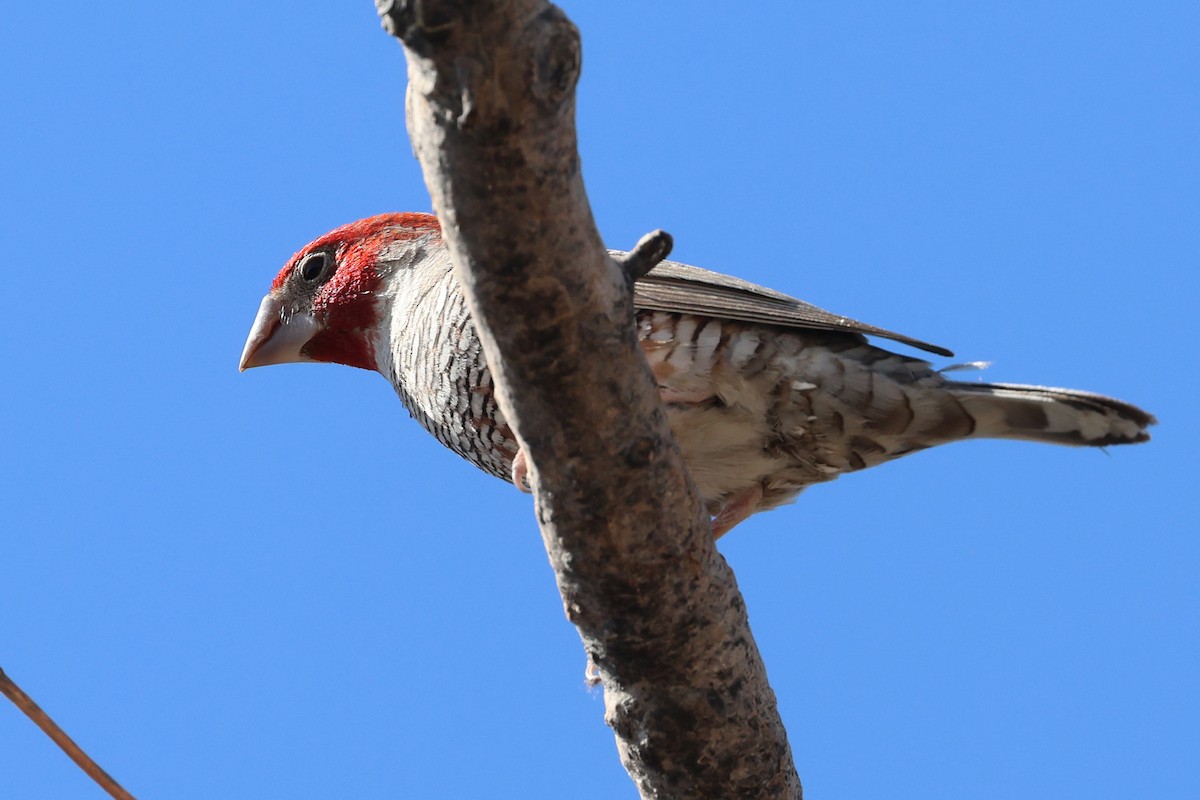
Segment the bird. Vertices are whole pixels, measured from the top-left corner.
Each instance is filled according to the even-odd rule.
[[[893,341],[939,356],[954,356],[948,349],[844,317],[736,277],[664,260],[633,284],[637,339],[652,372],[673,434],[718,538],[753,514],[793,501],[803,489],[937,445],[966,439],[995,438],[1095,447],[1146,442],[1156,418],[1136,406],[1098,394],[1045,386],[956,381],[924,359],[896,353],[870,343],[869,336]],[[494,383],[435,215],[389,212],[337,227],[296,252],[276,276],[255,317],[240,360],[240,369],[295,362],[329,362],[375,371],[390,381],[412,417],[440,442],[482,470],[528,490],[527,467],[517,441],[496,400]]]

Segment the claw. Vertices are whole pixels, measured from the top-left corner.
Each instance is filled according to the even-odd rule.
[[[528,474],[528,465],[523,450],[519,450],[513,460],[511,468],[511,476],[513,484],[520,490],[530,494],[532,490],[527,478]]]
[[[714,540],[718,539],[738,524],[754,513],[763,497],[763,488],[761,484],[756,484],[734,496],[720,508],[713,521],[713,532]]]
[[[598,668],[589,654],[585,670],[585,685],[592,688],[600,684],[602,680]]]

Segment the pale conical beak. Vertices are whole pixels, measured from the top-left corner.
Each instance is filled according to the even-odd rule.
[[[254,367],[285,363],[313,361],[300,351],[320,329],[319,323],[308,313],[294,313],[284,320],[282,303],[275,297],[269,294],[264,297],[247,339],[239,365],[241,372]]]

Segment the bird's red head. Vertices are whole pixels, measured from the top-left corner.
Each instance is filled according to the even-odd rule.
[[[414,213],[389,213],[368,218],[339,227],[312,242],[293,255],[274,280],[254,322],[241,359],[241,369],[287,362],[310,361],[338,363],[372,370],[376,368],[372,333],[381,322],[379,296],[388,276],[387,265],[397,246],[425,237],[440,237],[440,226],[433,215]]]

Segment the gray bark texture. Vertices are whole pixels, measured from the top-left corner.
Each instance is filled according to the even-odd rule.
[[[786,736],[732,571],[714,547],[709,520],[699,505],[659,400],[656,386],[635,339],[630,277],[667,254],[669,237],[653,234],[621,265],[609,257],[595,226],[583,186],[574,126],[575,90],[581,67],[580,33],[560,9],[542,0],[376,0],[385,29],[403,42],[408,64],[408,129],[497,385],[499,403],[527,457],[539,523],[568,617],[576,625],[604,689],[607,722],[615,732],[620,757],[644,798],[801,798],[801,789]]]

